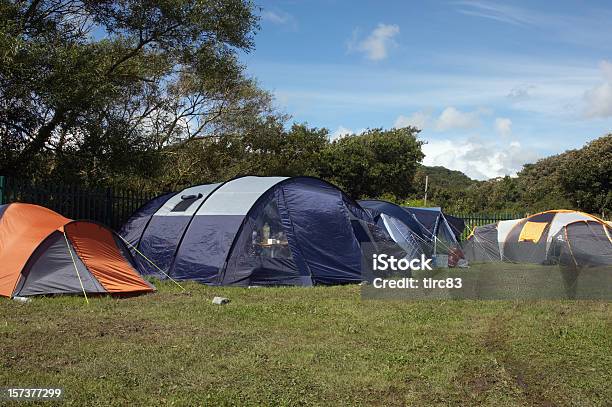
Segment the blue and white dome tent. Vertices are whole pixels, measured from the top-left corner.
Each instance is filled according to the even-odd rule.
[[[361,281],[362,243],[390,242],[390,238],[384,230],[376,226],[372,216],[338,188],[325,181],[310,177],[268,177],[244,176],[223,183],[194,186],[155,198],[138,210],[123,227],[120,233],[133,248],[144,256],[136,256],[141,273],[180,280],[192,280],[211,285],[301,285],[357,283]]]

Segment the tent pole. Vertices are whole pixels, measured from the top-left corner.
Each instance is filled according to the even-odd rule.
[[[166,273],[159,267],[153,262],[150,260],[134,246],[120,235],[121,234],[115,234],[124,242],[137,253],[140,255],[148,262],[169,279],[180,288],[184,291],[187,291],[180,284]]]
[[[77,267],[76,262],[74,257],[68,240],[65,231],[63,233],[67,246],[69,252],[76,272],[79,282],[81,286],[84,297],[87,304],[89,304],[88,298],[81,278]]]
[[[434,256],[437,255],[437,237],[438,236],[434,235]]]

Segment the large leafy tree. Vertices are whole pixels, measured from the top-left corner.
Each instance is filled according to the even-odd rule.
[[[295,124],[289,129],[284,128],[282,118],[268,117],[249,127],[250,131],[239,134],[224,134],[173,146],[163,152],[169,159],[165,160],[159,179],[161,185],[168,189],[175,189],[180,186],[197,183],[216,182],[241,175],[288,176],[310,175],[323,178],[343,188],[355,198],[385,194],[403,198],[414,191],[413,178],[419,162],[423,158],[421,143],[416,137],[418,131],[414,129],[387,130],[375,129],[359,135],[354,135],[330,142],[328,129],[310,128],[305,124]]]
[[[343,137],[331,143],[325,151],[321,165],[321,176],[342,187],[350,194],[355,197],[373,197],[383,194],[389,194],[399,197],[405,197],[414,192],[413,179],[418,168],[418,164],[424,156],[421,150],[422,142],[416,138],[420,130],[412,127],[388,130],[376,129],[369,130],[362,134]]]
[[[591,213],[602,214],[609,217],[612,212],[612,133],[591,142],[581,149],[568,152],[562,155],[559,165],[559,181],[565,196],[570,202],[575,207]]]
[[[244,0],[0,0],[0,173],[21,174],[24,170],[59,171],[64,178],[75,175],[97,181],[118,171],[146,171],[157,161],[149,152],[161,150],[167,146],[203,138],[213,133],[233,131],[252,122],[244,118],[268,113],[271,109],[270,97],[245,76],[237,58],[237,50],[251,51],[257,22],[252,3]]]

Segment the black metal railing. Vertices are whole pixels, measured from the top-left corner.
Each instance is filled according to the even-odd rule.
[[[16,178],[0,176],[0,204],[19,202],[37,204],[53,210],[71,219],[83,219],[97,221],[109,226],[116,230],[129,218],[131,214],[157,194],[155,193],[118,188],[89,188],[72,184],[46,183],[36,183],[26,180]]]
[[[464,220],[466,227],[461,236],[461,240],[466,239],[475,227],[498,222],[499,221],[523,218],[529,215],[525,213],[513,213],[503,212],[501,213],[484,213],[480,214],[468,213],[448,213],[450,215],[461,218]]]

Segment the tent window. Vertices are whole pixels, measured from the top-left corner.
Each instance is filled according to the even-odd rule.
[[[176,205],[174,207],[171,211],[172,212],[183,212],[187,210],[194,202],[203,197],[202,193],[195,195],[185,195],[181,196],[181,201]]]
[[[530,222],[526,222],[521,231],[518,241],[521,242],[534,242],[534,243],[539,241],[548,223],[544,222]]]
[[[257,256],[273,258],[290,258],[292,257],[287,238],[276,203],[272,199],[265,207],[253,226],[251,237],[251,251]]]

